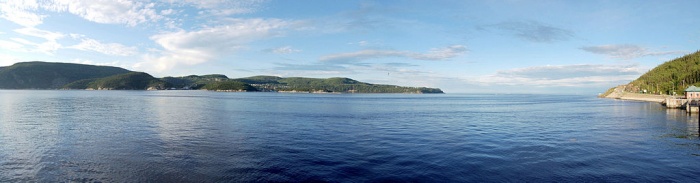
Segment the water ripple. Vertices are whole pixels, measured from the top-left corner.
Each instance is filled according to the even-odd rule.
[[[700,171],[699,152],[697,116],[688,116],[682,111],[664,110],[657,104],[596,99],[584,96],[514,95],[317,95],[258,93],[227,93],[192,91],[135,92],[129,91],[0,91],[0,182],[552,182],[692,182]]]

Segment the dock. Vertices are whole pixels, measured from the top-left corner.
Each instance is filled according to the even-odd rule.
[[[677,108],[684,109],[689,113],[696,113],[698,112],[698,108],[700,105],[700,99],[690,99],[680,98],[668,97],[670,98],[666,98],[664,102],[661,103],[666,106],[668,108]]]

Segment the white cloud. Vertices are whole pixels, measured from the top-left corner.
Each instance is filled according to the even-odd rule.
[[[370,43],[367,41],[360,41],[359,40],[358,45],[362,46],[366,46]]]
[[[30,41],[25,39],[19,38],[10,38],[10,40],[15,41],[13,42],[19,43],[23,45],[36,45],[36,43]]]
[[[443,60],[453,58],[458,56],[467,52],[467,48],[462,45],[453,45],[443,48],[436,48],[432,49],[426,53],[418,53],[406,51],[388,50],[363,50],[355,52],[333,54],[324,56],[319,59],[320,61],[329,62],[346,62],[380,58],[389,57],[406,57],[418,60]]]
[[[24,45],[24,44],[19,43],[15,41],[12,41],[0,40],[0,48],[9,50],[18,51],[26,51]]]
[[[182,12],[187,9],[194,9],[200,11],[199,14],[211,19],[211,21],[217,21],[222,17],[237,14],[252,13],[257,11],[265,0],[238,0],[234,1],[224,0],[117,0],[4,0],[0,2],[0,17],[25,27],[34,27],[43,23],[44,19],[54,12],[59,13],[65,12],[76,15],[86,20],[98,23],[109,24],[122,24],[130,26],[134,26],[149,23],[155,23],[168,28],[177,29],[177,26],[182,25],[182,19],[176,17]],[[205,16],[219,16],[218,18],[207,17]]]
[[[652,51],[647,48],[636,45],[621,44],[619,45],[606,45],[594,46],[582,47],[579,49],[592,53],[606,55],[613,58],[624,59],[629,60],[627,59],[632,59],[640,57],[649,56],[654,56],[676,54],[680,54],[687,53],[684,51]]]
[[[105,54],[109,55],[124,56],[129,56],[134,55],[138,52],[136,47],[128,47],[121,44],[115,43],[102,43],[93,39],[85,38],[78,44],[73,46],[67,47],[69,48],[81,50],[86,51],[94,51]]]
[[[52,40],[54,41],[63,38],[65,35],[59,32],[53,32],[39,29],[31,27],[24,27],[26,28],[15,29],[14,31],[21,34],[29,36],[37,37],[42,38],[48,40]]]
[[[372,44],[368,41],[362,40],[363,41],[353,42],[348,43],[346,44],[353,45],[364,46],[368,46]]]
[[[17,62],[20,62],[21,60],[14,56],[10,55],[0,54],[0,67],[7,66],[11,65]]]
[[[299,52],[301,52],[301,50],[295,49],[290,46],[285,46],[276,48],[268,49],[262,51],[278,54],[289,54]]]
[[[111,0],[63,0],[61,1],[55,0],[44,1],[43,7],[47,10],[58,12],[68,12],[79,16],[87,20],[99,23],[114,24],[125,24],[131,26],[135,26],[139,24],[151,21],[156,21],[162,18],[156,11],[154,3],[149,3],[140,1],[128,0],[121,0],[117,1]]]
[[[479,77],[469,80],[473,83],[477,83],[483,85],[499,85],[549,87],[557,86],[578,87],[603,86],[610,86],[622,83],[628,82],[638,77],[642,74],[642,69],[635,65],[601,65],[582,64],[578,65],[554,65],[540,66],[502,70],[493,75]]]
[[[65,37],[65,35],[61,33],[57,32],[53,32],[39,29],[31,27],[27,27],[14,30],[16,32],[23,35],[41,38],[45,39],[46,41],[41,43],[37,43],[22,39],[18,38],[12,39],[17,42],[23,44],[27,46],[33,46],[36,48],[28,50],[34,52],[40,52],[45,53],[51,55],[58,49],[62,48],[62,45],[57,42],[58,39]]]
[[[12,22],[27,27],[32,27],[43,23],[43,19],[47,16],[37,14],[30,11],[35,11],[40,7],[36,0],[7,0],[5,1],[0,1],[0,17]]]
[[[237,14],[252,13],[256,11],[261,3],[266,2],[263,0],[238,0],[234,1],[228,0],[184,0],[184,3],[193,5],[198,8],[203,10],[212,15],[223,16]],[[170,2],[175,2],[174,0]]]
[[[539,22],[533,21],[510,21],[481,27],[479,28],[484,29],[495,29],[508,32],[519,38],[527,41],[545,43],[550,43],[558,41],[564,41],[574,37],[574,32],[572,31],[543,24]]]
[[[453,45],[445,48],[441,48],[437,49],[435,48],[430,50],[428,53],[424,54],[415,54],[411,55],[412,58],[422,60],[442,60],[452,58],[460,55],[468,51],[466,47],[462,45]]]
[[[165,9],[167,10],[162,10],[161,9],[160,14],[165,16],[170,15],[176,12],[175,10],[171,9]]]
[[[211,27],[207,27],[200,30],[192,31],[181,31],[165,33],[152,36],[151,39],[153,40],[163,48],[158,54],[146,56],[145,61],[134,66],[136,67],[148,67],[157,72],[166,70],[182,64],[187,65],[193,65],[206,62],[227,54],[231,54],[243,47],[248,43],[253,41],[282,35],[284,29],[293,25],[296,23],[277,19],[234,19],[229,21],[226,25]]]
[[[79,59],[73,59],[66,62],[71,63],[84,64],[91,65],[110,66],[114,66],[118,67],[127,68],[125,65],[119,64],[121,63],[117,61],[109,62],[95,62],[91,60]]]
[[[133,0],[56,0],[21,0],[19,1],[9,0],[0,2],[0,17],[26,27],[33,27],[43,23],[43,19],[48,15],[42,15],[37,12],[41,10],[52,12],[67,12],[76,15],[93,22],[111,24],[124,24],[132,26],[148,22],[156,22],[164,17],[158,14],[155,7],[155,3],[150,3],[145,1]]]

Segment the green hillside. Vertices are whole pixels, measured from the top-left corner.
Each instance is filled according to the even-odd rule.
[[[283,79],[283,78],[275,76],[254,76],[250,77],[242,78],[235,79],[235,80],[250,84],[279,84],[279,80]]]
[[[166,77],[158,79],[146,73],[140,72],[134,72],[121,68],[115,67],[65,63],[37,62],[24,62],[5,67],[0,67],[0,89],[84,89],[107,90],[150,90],[155,89],[160,90],[173,88],[178,89],[200,89],[222,91],[257,91],[272,92],[276,91],[317,92],[358,93],[443,93],[439,88],[414,87],[404,87],[392,85],[372,84],[341,77],[323,79],[315,78],[292,77],[286,78],[271,76],[256,76],[244,78],[232,79],[220,74],[202,75],[203,76],[193,75],[178,77]]]
[[[236,79],[235,80],[248,83],[254,86],[261,91],[290,91],[313,92],[321,91],[326,92],[355,93],[444,93],[439,89],[435,88],[417,87],[405,87],[390,85],[373,84],[361,82],[348,78],[339,78],[341,77],[323,79],[313,78],[294,77],[284,78],[272,76],[256,76],[252,77]]]
[[[217,91],[258,91],[256,88],[248,84],[238,81],[232,80],[229,80],[225,81],[213,82],[203,86],[202,89]]]
[[[227,76],[219,74],[211,74],[209,75],[204,75],[200,76],[196,75],[192,75],[179,77],[165,77],[160,79],[164,81],[172,84],[172,87],[183,89],[199,89],[208,84],[216,82],[225,81],[230,80]]]
[[[625,90],[626,92],[643,93],[645,89],[647,93],[660,94],[673,94],[674,91],[678,94],[683,94],[684,89],[691,85],[700,86],[700,51],[686,55],[685,56],[668,61],[658,66],[644,74],[637,79],[629,83]]]
[[[154,90],[162,90],[171,87],[171,84],[164,81],[158,79],[146,73],[140,72],[131,72],[129,73],[116,75],[98,79],[92,79],[80,80],[66,85],[65,88],[70,89],[83,89],[106,90],[147,90],[145,89]]]
[[[69,83],[80,80],[106,77],[118,74],[123,74],[131,71],[122,68],[107,66],[99,66],[79,64],[65,63],[37,62],[23,62],[14,64],[14,65],[5,67],[0,70],[0,88],[5,89],[57,89]]]

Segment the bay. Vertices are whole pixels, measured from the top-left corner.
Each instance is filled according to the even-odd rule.
[[[682,110],[668,110],[654,103],[599,99],[592,96],[564,95],[500,95],[466,94],[422,95],[387,94],[296,94],[274,93],[228,93],[197,91],[62,91],[0,90],[0,182],[290,182],[304,181],[355,182],[393,181],[398,182],[542,182],[580,181],[692,182],[700,172],[700,145],[697,114],[688,115]]]

